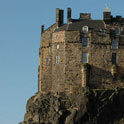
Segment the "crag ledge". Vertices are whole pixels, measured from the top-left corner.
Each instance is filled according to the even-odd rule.
[[[123,124],[124,122],[124,88],[109,89],[96,89],[78,88],[78,91],[76,88],[73,94],[59,93],[48,93],[46,94],[38,93],[34,96],[29,99],[27,103],[26,109],[26,113],[24,118],[24,122],[19,123],[22,124]]]

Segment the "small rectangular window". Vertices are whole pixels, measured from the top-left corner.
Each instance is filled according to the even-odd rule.
[[[124,76],[121,76],[121,82],[124,82]]]
[[[59,49],[59,44],[57,44],[56,47],[56,49]]]
[[[46,64],[50,63],[49,62],[49,58],[46,58]]]
[[[51,62],[51,58],[46,58],[46,65],[49,65]]]
[[[105,30],[104,29],[100,29],[101,34],[104,35],[105,34]]]
[[[120,35],[120,28],[118,28],[120,27],[116,28],[115,33],[116,31],[116,35]]]
[[[49,52],[52,52],[52,44],[49,48]]]
[[[83,47],[87,47],[88,45],[88,38],[84,37],[83,39],[82,37],[82,45]]]
[[[50,40],[52,40],[52,33],[50,33]]]
[[[112,64],[116,64],[116,60],[117,56],[116,58],[116,53],[112,53]]]
[[[55,63],[58,64],[59,64],[60,58],[59,56],[55,56]]]
[[[111,37],[115,37],[116,33],[116,31],[112,29],[110,29],[110,35]]]
[[[82,62],[84,63],[88,63],[88,53],[83,53],[82,58]]]
[[[49,64],[51,62],[51,58],[49,58]]]
[[[118,41],[114,39],[112,41],[112,49],[118,49]]]

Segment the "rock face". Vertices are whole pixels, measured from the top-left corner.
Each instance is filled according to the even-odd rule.
[[[104,89],[100,89],[94,90],[88,89],[84,88],[86,89],[79,89],[70,94],[64,93],[50,93],[44,94],[38,93],[34,96],[29,99],[27,103],[26,109],[26,113],[24,118],[24,122],[19,123],[22,124],[124,124],[124,89],[122,88],[117,88],[112,90]]]

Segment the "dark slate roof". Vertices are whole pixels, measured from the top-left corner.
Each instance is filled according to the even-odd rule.
[[[89,29],[93,29],[97,31],[99,31],[101,29],[105,29],[105,24],[103,20],[75,20],[70,24],[65,24],[58,28],[56,31],[81,31],[83,26],[88,26]]]

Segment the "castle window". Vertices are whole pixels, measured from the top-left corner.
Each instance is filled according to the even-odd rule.
[[[114,39],[112,41],[112,49],[118,49],[118,41]]]
[[[83,33],[88,33],[88,26],[83,26],[82,29]]]
[[[82,37],[82,45],[83,47],[87,47],[88,45],[88,38],[84,37],[83,39]]]
[[[50,33],[50,40],[52,40],[52,33]]]
[[[51,62],[51,58],[46,58],[46,65],[49,65]]]
[[[58,64],[59,64],[60,57],[59,56],[55,56],[55,63]]]
[[[100,29],[101,34],[104,35],[105,34],[105,30],[104,29]]]
[[[46,64],[50,63],[49,62],[49,58],[46,58]]]
[[[116,35],[120,35],[120,28],[118,28],[120,27],[116,28],[115,33],[116,31]]]
[[[51,58],[49,58],[49,64],[51,62]]]
[[[54,28],[53,32],[55,32],[57,29],[58,28]]]
[[[116,58],[116,53],[112,53],[112,64],[116,64],[116,60],[117,56]]]
[[[110,35],[111,37],[115,37],[116,33],[116,31],[112,29],[110,29]]]
[[[124,75],[122,76],[121,77],[121,82],[124,82]]]
[[[59,49],[59,44],[57,44],[56,47],[56,49]]]
[[[88,63],[88,53],[83,53],[82,58],[82,62],[84,63]]]
[[[52,46],[50,46],[49,49],[50,52],[52,52]]]

